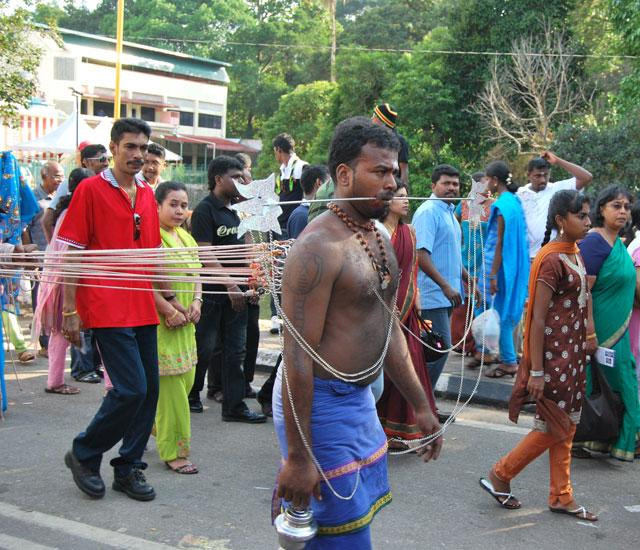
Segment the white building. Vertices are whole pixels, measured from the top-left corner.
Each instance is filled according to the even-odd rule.
[[[122,54],[121,93],[121,115],[142,118],[149,123],[153,131],[152,139],[182,156],[186,165],[202,168],[211,157],[222,152],[257,152],[251,148],[225,138],[227,101],[229,79],[226,69],[230,64],[125,41]],[[8,149],[14,144],[40,137],[57,124],[59,116],[73,112],[77,100],[84,119],[93,127],[105,116],[113,117],[116,51],[114,39],[66,29],[57,29],[64,45],[58,45],[53,39],[41,37],[43,54],[37,76],[41,95],[28,110],[21,112],[21,126],[0,132],[0,149]]]

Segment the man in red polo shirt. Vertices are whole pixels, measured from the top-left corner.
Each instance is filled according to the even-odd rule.
[[[72,471],[74,481],[81,490],[93,498],[101,498],[106,491],[100,474],[102,454],[122,440],[119,456],[111,461],[114,471],[113,489],[122,492],[137,500],[152,500],[156,494],[141,472],[146,466],[141,459],[154,422],[159,385],[156,331],[158,320],[150,282],[143,280],[112,280],[87,276],[81,279],[68,277],[64,289],[63,314],[63,332],[69,341],[76,345],[80,344],[79,327],[93,330],[106,370],[114,387],[108,392],[95,416],[87,428],[74,439],[72,448],[65,456],[65,463]],[[75,191],[66,216],[57,238],[75,248],[90,250],[155,248],[161,245],[157,207],[151,188],[135,179],[135,174],[141,169],[151,130],[147,123],[139,119],[125,118],[115,122],[112,129],[110,148],[113,155],[114,167],[82,182]],[[162,294],[179,312],[183,310],[168,289]],[[185,320],[180,314],[175,318]]]

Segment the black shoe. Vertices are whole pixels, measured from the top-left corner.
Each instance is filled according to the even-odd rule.
[[[96,372],[92,371],[73,378],[78,382],[87,383],[101,383],[101,378]]]
[[[154,499],[156,495],[154,489],[147,482],[143,472],[140,468],[132,468],[128,475],[122,477],[114,476],[114,480],[112,486],[113,490],[126,493],[130,498],[141,501],[149,501]]]
[[[245,392],[245,398],[256,398],[257,396],[257,392],[249,385],[247,385]]]
[[[268,417],[272,417],[273,416],[272,407],[271,403],[261,403],[261,409],[263,414]]]
[[[96,499],[104,497],[105,492],[105,486],[100,474],[92,471],[85,467],[76,457],[72,451],[68,451],[64,458],[65,464],[72,472],[74,481],[79,489],[89,496]]]
[[[189,410],[194,413],[203,413],[203,405],[199,398],[198,399],[193,401],[189,400]]]
[[[241,422],[253,424],[262,423],[266,423],[267,417],[263,414],[257,413],[248,409],[242,411],[230,414],[225,415],[224,413],[222,416],[222,420],[226,422]]]
[[[442,424],[449,420],[451,416],[451,414],[438,411],[437,413],[438,421]],[[450,423],[454,423],[456,418],[452,418],[450,422]]]

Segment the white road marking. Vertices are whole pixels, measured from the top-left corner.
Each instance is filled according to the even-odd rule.
[[[625,509],[629,512],[636,513],[640,513],[640,505],[633,505],[631,506],[625,506]]]
[[[499,533],[506,532],[519,529],[531,527],[537,524],[532,522],[509,527],[496,529],[480,533],[480,535],[489,535]]]
[[[82,523],[35,511],[25,511],[14,505],[0,502],[0,516],[2,516],[34,525],[65,533],[74,537],[88,540],[108,546],[125,550],[175,550],[175,547],[119,533],[118,532],[92,526]],[[23,546],[19,549],[28,548],[35,548],[32,546]]]
[[[483,421],[473,420],[457,417],[455,424],[471,427],[501,432],[520,434],[526,434],[532,431],[528,428],[487,422]]]
[[[37,544],[27,540],[0,533],[0,549],[5,550],[23,550],[27,549],[32,550],[57,550],[56,548]]]

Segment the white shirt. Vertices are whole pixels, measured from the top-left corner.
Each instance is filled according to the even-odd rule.
[[[292,175],[294,180],[300,180],[303,167],[308,163],[302,160],[294,153],[292,153],[287,164],[282,164],[280,167],[280,172],[281,180],[288,180]]]
[[[543,241],[546,230],[548,212],[551,199],[556,192],[562,190],[576,190],[576,185],[577,181],[575,177],[569,179],[556,182],[549,182],[545,188],[538,192],[532,191],[530,183],[518,189],[517,194],[520,198],[525,215],[527,227],[527,233],[529,245],[530,258],[534,258],[539,250]]]

